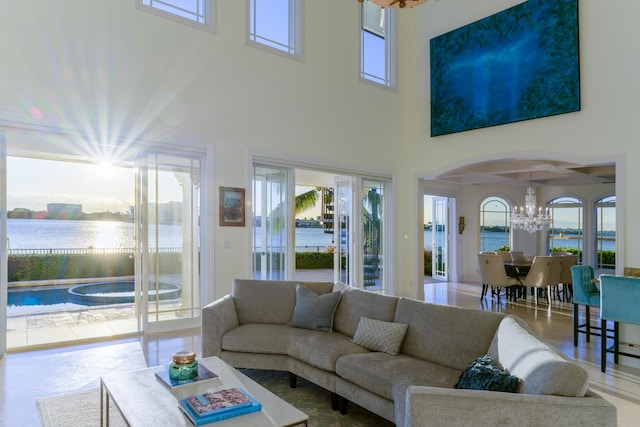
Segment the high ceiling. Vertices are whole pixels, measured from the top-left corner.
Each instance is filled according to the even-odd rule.
[[[444,173],[434,179],[438,181],[464,185],[483,184],[501,184],[509,186],[527,186],[531,177],[534,186],[559,186],[582,185],[609,183],[615,183],[615,164],[594,164],[586,165],[554,160],[529,160],[513,159],[488,162],[463,167]]]

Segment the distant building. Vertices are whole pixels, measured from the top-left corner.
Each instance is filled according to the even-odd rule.
[[[182,202],[171,201],[167,203],[161,203],[157,205],[157,218],[156,215],[156,203],[149,203],[149,210],[148,217],[150,222],[155,222],[163,224],[177,224],[182,223]]]
[[[72,219],[79,218],[82,214],[82,204],[53,203],[47,203],[47,218],[64,219]]]

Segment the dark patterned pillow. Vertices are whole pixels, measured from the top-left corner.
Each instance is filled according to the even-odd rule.
[[[490,356],[485,355],[474,360],[463,372],[454,387],[458,389],[468,389],[507,392],[517,392],[519,381],[518,377],[511,375],[505,370],[496,365]]]

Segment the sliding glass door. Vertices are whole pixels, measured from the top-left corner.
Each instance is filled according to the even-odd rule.
[[[441,280],[448,280],[447,268],[449,229],[448,223],[449,213],[449,198],[445,197],[436,197],[434,196],[432,200],[432,277]]]
[[[253,169],[252,254],[252,275],[255,279],[266,280],[285,280],[293,277],[294,255],[294,239],[292,213],[293,209],[291,205],[294,191],[293,171],[288,168],[272,166],[254,165]]]
[[[6,184],[0,190],[0,284],[0,358],[6,353],[7,343],[7,292],[8,294],[7,273],[8,256],[7,213],[7,205]],[[7,169],[6,165],[7,155],[7,150],[5,133],[0,129],[0,182],[7,183]]]
[[[200,188],[201,158],[154,152],[147,152],[139,156],[137,164],[135,217],[136,261],[135,269],[139,326],[144,331],[171,328],[174,323],[183,327],[199,325],[200,307]]]

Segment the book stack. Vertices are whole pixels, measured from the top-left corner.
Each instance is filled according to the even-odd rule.
[[[179,408],[191,421],[196,426],[207,424],[226,419],[250,413],[260,411],[262,407],[261,403],[256,400],[242,388],[230,388],[222,390],[189,396],[183,399],[179,400]]]

